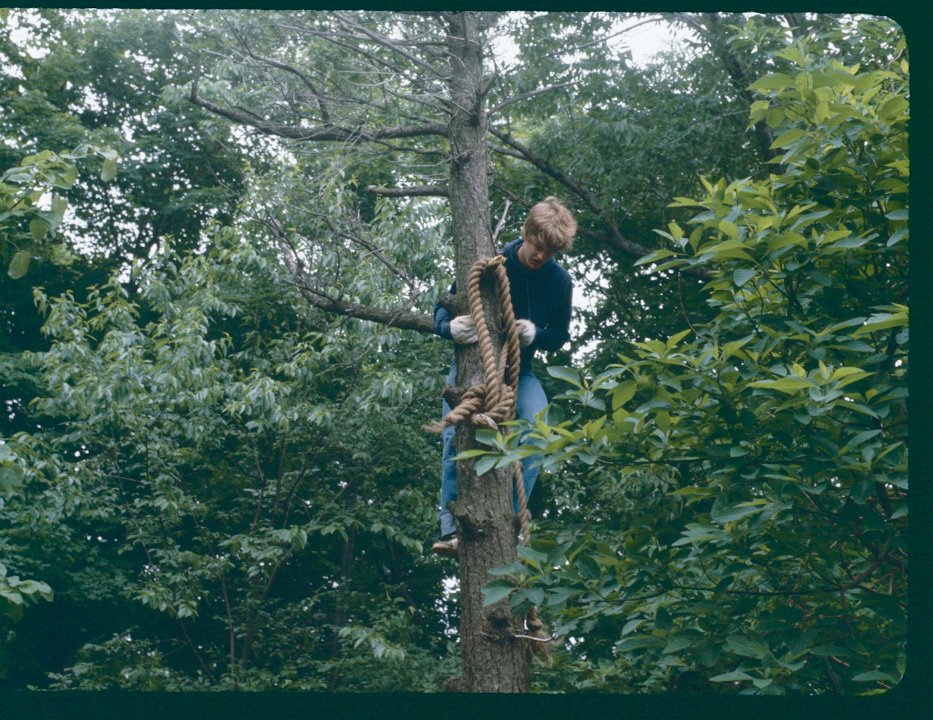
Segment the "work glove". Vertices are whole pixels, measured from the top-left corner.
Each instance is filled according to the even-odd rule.
[[[532,321],[525,319],[518,319],[514,322],[516,323],[516,328],[519,334],[520,347],[526,347],[534,341],[536,334],[536,326]]]
[[[450,321],[450,327],[451,335],[455,343],[465,345],[477,342],[477,337],[473,320],[470,315],[459,315]]]

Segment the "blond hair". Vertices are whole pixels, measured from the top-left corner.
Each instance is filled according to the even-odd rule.
[[[557,197],[549,196],[533,206],[530,211],[522,228],[523,239],[543,245],[551,252],[569,252],[572,248],[577,228],[577,224],[572,214]]]

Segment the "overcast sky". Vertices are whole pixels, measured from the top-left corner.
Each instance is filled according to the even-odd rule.
[[[634,64],[642,65],[650,61],[654,54],[669,49],[673,45],[688,37],[688,33],[679,26],[673,25],[663,21],[645,23],[641,20],[631,20],[626,26],[636,26],[619,36],[620,42],[631,50]]]

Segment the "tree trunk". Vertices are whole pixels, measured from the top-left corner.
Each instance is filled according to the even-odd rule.
[[[529,690],[528,651],[512,635],[520,630],[520,620],[510,615],[508,599],[484,608],[481,589],[491,578],[489,569],[511,563],[516,559],[516,536],[512,506],[512,482],[510,470],[501,469],[477,478],[472,461],[458,462],[458,501],[452,511],[460,528],[461,645],[463,672],[457,689],[470,692],[525,692]],[[489,212],[486,137],[488,126],[484,105],[482,61],[483,41],[479,15],[467,12],[448,15],[447,47],[450,59],[451,118],[450,129],[451,147],[449,193],[454,242],[458,295],[465,298],[469,268],[476,260],[495,254]],[[481,359],[476,345],[457,349],[458,386],[464,388],[484,383]],[[459,452],[476,446],[473,427],[463,426],[457,429],[456,446]],[[488,317],[498,318],[498,302],[493,286],[484,282],[483,295]]]

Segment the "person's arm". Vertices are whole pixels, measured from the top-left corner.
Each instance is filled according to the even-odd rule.
[[[572,283],[569,276],[565,276],[561,287],[558,292],[559,297],[555,303],[550,317],[546,326],[537,328],[533,348],[552,352],[560,349],[570,339],[570,325],[572,310]]]
[[[453,341],[450,329],[450,323],[453,318],[451,314],[442,304],[438,303],[435,307],[434,312],[434,324],[436,334],[445,339]],[[453,295],[456,293],[456,282],[455,280],[450,289],[450,294]]]

